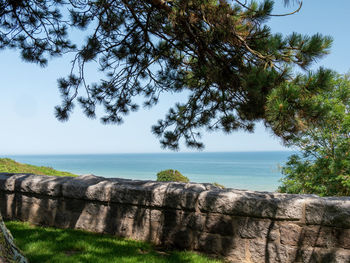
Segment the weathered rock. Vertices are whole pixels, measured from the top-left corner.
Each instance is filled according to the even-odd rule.
[[[350,228],[350,197],[343,197],[341,198],[314,198],[309,200],[306,204],[305,211],[306,223],[309,224],[316,225],[333,226],[337,226],[341,228]]]
[[[305,201],[304,199],[297,195],[285,195],[260,192],[245,191],[227,189],[223,190],[215,190],[202,192],[199,197],[199,209],[204,212],[208,212],[209,211],[224,214],[243,216],[248,216],[262,218],[280,219],[301,220],[303,216],[303,205]]]
[[[301,241],[301,237],[302,227],[301,227],[298,225],[290,223],[286,223],[288,224],[281,224],[280,227],[280,236],[281,244],[285,245],[296,246],[300,245]]]
[[[225,236],[232,236],[234,235],[235,227],[234,222],[235,220],[231,216],[216,214],[207,214],[203,223],[207,233],[219,234]]]
[[[240,218],[236,220],[237,224],[238,233],[241,238],[246,238],[250,239],[259,238],[265,238],[269,235],[272,230],[275,230],[274,221],[264,219],[264,220],[253,218],[246,217],[244,218]]]
[[[346,263],[350,262],[350,254],[348,250],[344,250],[340,249],[336,250],[328,250],[320,248],[314,248],[312,249],[302,249],[299,251],[299,255],[296,262],[325,263]]]

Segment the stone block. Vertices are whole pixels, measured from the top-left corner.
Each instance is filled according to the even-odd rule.
[[[183,183],[167,183],[164,199],[163,206],[169,208],[182,209],[186,210],[195,211],[196,209],[197,201],[199,194],[205,190],[205,187],[200,184],[195,184],[191,183],[187,184]]]
[[[335,229],[337,242],[337,246],[341,248],[348,249],[350,250],[350,229]]]
[[[67,198],[78,199],[88,199],[87,195],[87,191],[89,187],[92,188],[97,184],[105,180],[104,178],[91,175],[85,175],[77,177],[71,178],[70,179],[70,180],[65,181],[62,185],[62,193],[63,197]]]
[[[317,198],[311,199],[306,203],[305,212],[306,224],[316,225],[331,226],[350,229],[350,197],[343,197],[341,198]]]
[[[268,242],[267,240],[259,239],[249,240],[249,262],[258,263],[264,262],[283,263],[296,263],[295,259],[297,254],[298,249],[295,247],[291,247],[282,245],[277,242]]]
[[[103,186],[102,189],[106,189],[107,195],[104,199],[114,203],[127,204],[148,206],[157,207],[162,207],[164,203],[165,194],[166,186],[162,184],[157,182],[147,181],[143,181],[143,184],[131,182],[126,184],[114,183],[108,183],[104,182],[99,184],[104,185],[110,185],[109,187]],[[100,200],[100,197],[95,197]]]
[[[29,194],[27,193],[57,197],[62,196],[62,185],[63,183],[72,179],[72,177],[60,177],[40,175],[27,175],[22,177],[16,178],[15,185],[15,191]]]
[[[205,233],[201,233],[201,234],[198,239],[198,250],[203,251],[204,251],[209,254],[224,255],[232,254],[232,251],[236,249],[236,244],[237,240],[235,238],[231,237],[224,237],[220,235],[216,234]]]
[[[300,241],[300,246],[307,247],[309,246],[314,247],[319,247],[330,248],[335,247],[337,246],[337,242],[334,229],[329,227],[319,226],[305,226],[303,229]]]
[[[262,218],[278,219],[301,220],[303,219],[303,213],[304,199],[297,195],[277,194],[261,192],[243,191],[227,189],[225,190],[206,191],[201,193],[198,200],[200,212],[212,212],[240,216],[246,216]]]
[[[16,205],[15,198],[15,194],[13,193],[7,193],[0,191],[0,209],[2,217],[6,220],[6,219],[10,219],[15,218]]]
[[[27,221],[37,225],[53,226],[54,224],[55,218],[59,204],[58,200],[47,198],[40,198],[32,196],[28,196],[20,194],[21,193],[16,193],[14,199],[15,197],[16,208],[15,206],[14,218],[23,221]]]
[[[207,215],[204,220],[205,230],[207,232],[215,234],[219,234],[223,236],[233,236],[234,234],[234,220],[232,216],[225,215],[211,214],[207,214]]]
[[[252,263],[251,258],[251,256],[249,250],[249,240],[247,239],[238,239],[238,238],[234,240],[234,243],[231,249],[227,249],[226,253],[224,255],[228,262],[235,263]]]
[[[16,176],[14,174],[8,173],[0,173],[0,190],[3,191],[14,191],[15,181]]]
[[[300,249],[298,252],[298,257],[296,258],[297,262],[318,263],[349,263],[350,261],[350,254],[349,250],[337,249],[330,249],[314,248],[312,249]]]
[[[255,238],[266,238],[270,236],[274,239],[278,238],[271,235],[274,235],[277,229],[274,222],[270,220],[245,217],[241,217],[236,219],[235,225],[238,235],[242,238],[254,239]]]
[[[302,229],[303,228],[298,225],[290,223],[286,223],[284,224],[280,224],[280,240],[282,245],[298,246],[301,241],[302,236],[301,235]]]

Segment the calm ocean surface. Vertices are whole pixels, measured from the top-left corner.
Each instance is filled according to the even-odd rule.
[[[242,152],[220,153],[174,153],[140,154],[109,154],[87,155],[31,155],[1,156],[12,158],[19,162],[43,166],[49,166],[59,170],[67,171],[78,174],[93,174],[106,177],[115,177],[137,179],[156,180],[156,173],[165,169],[176,169],[189,178],[193,182],[207,182],[211,183],[216,182],[231,188],[255,190],[268,191],[272,191],[277,189],[281,175],[278,167],[286,162],[287,158],[293,152],[280,152]]]

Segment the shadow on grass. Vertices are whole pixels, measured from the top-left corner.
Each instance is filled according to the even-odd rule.
[[[220,262],[191,252],[165,251],[157,251],[152,245],[148,243],[118,238],[111,236],[91,233],[78,230],[35,227],[27,223],[11,221],[6,223],[7,226],[15,238],[16,243],[28,258],[31,263],[39,262],[41,263],[48,262],[52,263],[57,262],[91,262],[95,263],[110,262],[123,262],[127,263],[138,262],[144,262],[161,263],[169,262],[200,263],[205,262],[209,263]]]

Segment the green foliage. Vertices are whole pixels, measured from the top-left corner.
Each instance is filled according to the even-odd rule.
[[[216,182],[214,182],[213,185],[219,188],[224,189],[225,189],[225,186]]]
[[[222,130],[228,133],[239,129],[252,132],[256,121],[266,120],[267,96],[276,89],[287,86],[291,83],[298,85],[297,81],[291,81],[293,67],[309,68],[313,62],[329,52],[332,39],[318,34],[310,36],[293,33],[288,36],[272,33],[266,23],[271,16],[274,2],[270,0],[241,2],[237,0],[208,1],[198,0],[189,1],[177,0],[172,1],[150,0],[134,1],[112,0],[94,1],[56,0],[0,1],[0,48],[10,47],[21,50],[23,59],[44,65],[49,57],[63,54],[69,51],[76,52],[69,76],[59,80],[59,87],[63,100],[61,105],[56,107],[56,117],[61,120],[67,120],[76,102],[81,106],[88,117],[96,118],[96,107],[102,106],[106,114],[100,118],[103,123],[122,123],[124,116],[139,108],[139,98],[144,97],[143,107],[151,107],[157,103],[162,92],[172,93],[186,91],[189,96],[187,100],[172,107],[165,118],[152,127],[154,134],[160,138],[161,146],[173,149],[179,148],[179,140],[183,138],[188,147],[202,148],[200,129]],[[95,62],[105,77],[90,84],[85,80],[84,69],[88,62]],[[68,27],[74,27],[74,35],[80,30],[88,29],[80,39],[86,39],[82,45],[77,47],[71,42]]]
[[[31,226],[27,223],[10,221],[6,223],[7,227],[11,231],[15,238],[16,244],[19,246],[31,263],[61,263],[82,262],[105,263],[117,263],[121,262],[136,263],[142,262],[145,263],[176,263],[180,262],[197,263],[218,263],[222,261],[211,259],[193,252],[165,251],[157,251],[152,245],[148,243],[118,238],[114,236],[97,234],[77,230],[49,228]]]
[[[285,176],[279,189],[281,192],[296,193],[311,193],[323,196],[350,196],[350,190],[350,110],[350,82],[349,75],[335,75],[328,82],[328,88],[313,98],[315,104],[314,108],[320,113],[319,118],[311,119],[303,119],[303,128],[297,135],[290,138],[288,145],[296,147],[302,153],[299,155],[292,155],[286,165],[282,168],[282,172]]]
[[[60,176],[70,176],[74,177],[78,175],[76,175],[68,172],[58,171],[52,168],[43,166],[37,166],[26,164],[19,163],[11,159],[7,158],[0,158],[0,173],[29,173],[41,175]]]
[[[326,94],[332,90],[334,74],[332,71],[321,68],[315,73],[311,72],[307,75],[298,75],[290,81],[283,83],[271,91],[267,99],[265,117],[265,124],[273,130],[274,134],[282,138],[287,145],[296,137],[301,136],[304,132],[305,127],[310,124],[315,123],[328,113],[328,108],[323,102],[323,94]]]
[[[185,176],[184,176],[177,170],[167,169],[169,170],[164,170],[158,173],[157,174],[157,181],[162,181],[169,182],[167,181],[181,182],[185,182],[185,183],[189,182],[189,179]]]
[[[64,2],[60,0],[45,1],[27,0],[12,0],[8,1],[0,1],[0,49],[7,48],[5,47],[20,49],[22,58],[27,61],[37,63],[43,66],[47,64],[48,57],[57,56],[76,47],[69,41],[67,33],[68,23],[63,22],[62,12],[57,7]]]

